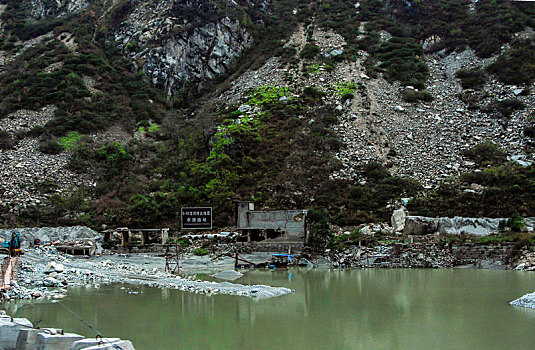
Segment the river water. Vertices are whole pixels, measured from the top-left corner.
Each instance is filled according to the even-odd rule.
[[[132,340],[137,350],[148,349],[419,349],[533,349],[535,345],[535,310],[512,307],[507,303],[526,293],[535,291],[535,273],[511,271],[459,269],[426,270],[406,269],[322,270],[283,269],[274,271],[249,271],[236,282],[247,284],[265,284],[292,288],[296,293],[272,299],[260,300],[243,297],[220,295],[209,296],[149,287],[114,285],[97,288],[87,287],[71,288],[67,297],[61,301],[106,336],[114,336]],[[59,303],[27,302],[7,304],[7,311],[18,317],[26,317],[32,321],[41,320],[40,327],[59,327],[89,336],[94,334]]]

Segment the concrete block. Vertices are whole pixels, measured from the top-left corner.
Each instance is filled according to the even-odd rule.
[[[80,335],[72,333],[65,333],[64,335],[58,334],[53,334],[39,333],[37,339],[37,350],[70,350],[73,343],[76,341],[84,339],[84,337]]]
[[[31,322],[24,318],[18,318],[12,319],[9,317],[2,317],[0,320],[0,348],[8,349],[15,349],[19,333],[23,329],[33,328],[33,326]]]
[[[15,350],[32,350],[36,349],[37,345],[38,333],[57,334],[63,330],[52,328],[43,328],[41,329],[22,329],[19,334],[16,344]]]
[[[43,331],[42,330],[36,329],[22,329],[19,333],[16,343],[15,350],[26,350],[35,349],[36,347],[38,333]]]
[[[81,340],[76,342],[72,345],[71,350],[91,350],[95,349],[104,350],[116,350],[120,349],[125,350],[135,350],[131,342],[126,340],[122,340],[118,338],[107,338],[97,339],[91,338],[93,339],[87,339]]]

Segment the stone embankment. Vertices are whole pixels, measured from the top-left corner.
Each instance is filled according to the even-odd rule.
[[[122,340],[118,338],[85,338],[84,336],[72,333],[66,333],[63,329],[48,328],[36,329],[31,322],[24,318],[14,318],[5,314],[4,310],[0,310],[0,349],[9,350],[32,350],[36,349],[45,350],[76,350],[111,349],[134,350],[134,347],[129,340]]]
[[[341,252],[335,251],[329,251],[327,257],[332,267],[337,268],[341,267],[352,268],[434,268],[463,267],[497,269],[508,269],[512,256],[513,244],[489,245],[476,245],[471,243],[450,245],[426,242],[410,243],[390,243],[381,244],[371,247],[355,246]]]

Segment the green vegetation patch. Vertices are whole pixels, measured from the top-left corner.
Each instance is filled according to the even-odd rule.
[[[334,85],[334,89],[340,97],[343,97],[347,95],[354,95],[358,88],[356,84],[351,82],[344,82],[342,83],[338,83]]]
[[[509,217],[516,213],[526,216],[535,216],[535,167],[531,166],[525,167],[520,166],[515,163],[506,163],[501,165],[488,168],[481,171],[465,173],[457,179],[452,179],[441,184],[439,188],[423,196],[420,196],[409,202],[408,209],[413,215],[434,216],[439,217],[446,216],[451,217],[455,216],[478,217]],[[481,190],[476,192],[471,189],[472,183],[480,186]]]
[[[469,158],[475,162],[477,166],[482,167],[486,167],[490,165],[496,166],[502,164],[505,160],[505,154],[504,150],[495,143],[490,140],[487,140],[482,143],[475,146],[465,151],[464,150],[464,155]]]
[[[65,150],[69,151],[75,148],[83,137],[83,135],[75,131],[71,131],[73,132],[69,132],[66,136],[62,137],[59,139],[59,143]]]
[[[303,49],[300,54],[301,58],[306,59],[314,59],[321,51],[321,49],[316,45],[312,43],[307,43]]]
[[[525,40],[519,40],[513,43],[511,48],[501,55],[500,55],[496,61],[488,66],[487,69],[492,74],[496,75],[499,80],[507,84],[532,84],[535,80],[535,39],[529,39]]]
[[[484,71],[480,68],[476,68],[472,69],[462,69],[456,72],[456,77],[460,79],[463,89],[479,89],[483,86],[486,81],[486,75]]]
[[[194,248],[193,254],[197,256],[204,256],[209,254],[209,251],[205,249],[201,248],[196,248],[195,250]]]
[[[397,80],[404,86],[412,86],[419,89],[423,89],[428,75],[428,67],[422,59],[423,51],[422,47],[410,38],[393,37],[388,41],[380,46],[375,52],[376,57],[381,61],[377,67],[385,70],[387,78],[391,80]]]
[[[257,106],[270,105],[276,103],[278,103],[280,99],[284,97],[291,101],[292,97],[292,89],[288,87],[261,86],[253,90],[250,94],[246,104],[253,106]]]

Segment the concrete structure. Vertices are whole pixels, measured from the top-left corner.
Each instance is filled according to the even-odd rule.
[[[110,230],[104,231],[104,242],[109,242],[115,234],[120,236],[122,246],[126,246],[130,241],[133,236],[140,236],[142,245],[150,244],[151,240],[150,235],[158,235],[157,239],[159,239],[161,244],[167,243],[169,235],[169,228],[151,229],[130,229],[125,227],[123,228],[118,228],[114,230]]]
[[[56,334],[39,333],[37,336],[36,347],[37,350],[70,350],[73,342],[84,339],[84,337],[80,335],[72,333]]]
[[[252,241],[267,240],[281,242],[306,242],[308,237],[307,234],[307,221],[306,223],[307,210],[287,210],[265,211],[255,210],[254,202],[238,202],[236,205],[236,229],[242,232],[242,236],[246,236],[248,242]]]
[[[103,338],[101,339],[85,339],[74,342],[70,350],[90,350],[94,349],[105,350],[119,350],[117,349],[126,350],[135,350],[131,342],[127,340],[122,340],[118,338]]]
[[[15,349],[19,333],[22,329],[33,328],[33,324],[26,319],[22,318],[12,318],[8,316],[1,316],[0,321],[0,349]]]
[[[60,329],[47,328],[41,329],[35,329],[29,320],[22,318],[13,318],[5,314],[0,314],[0,350],[70,350],[93,349],[111,349],[135,350],[130,341],[117,338],[84,339],[84,336],[72,333],[65,333]]]

